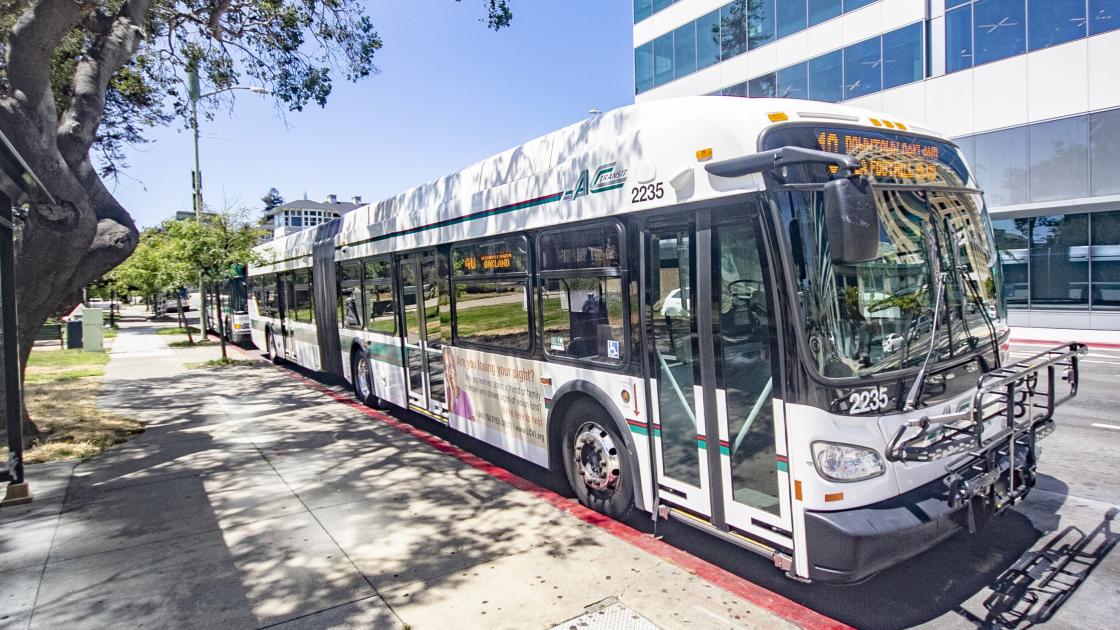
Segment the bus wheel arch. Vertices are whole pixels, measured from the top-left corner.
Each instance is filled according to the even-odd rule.
[[[612,431],[612,439],[621,440],[625,455],[623,459],[624,472],[632,492],[631,506],[644,506],[644,498],[636,446],[624,418],[603,391],[593,384],[583,381],[572,381],[559,388],[554,395],[548,419],[549,467],[552,471],[564,474],[575,490],[574,480],[569,477],[565,459],[569,431],[580,428],[570,426],[580,421],[574,414],[585,413],[594,409],[597,416],[603,419],[604,428]]]
[[[265,327],[265,351],[272,363],[277,364],[281,363],[282,357],[277,353],[278,347],[276,343],[276,337],[271,324]]]

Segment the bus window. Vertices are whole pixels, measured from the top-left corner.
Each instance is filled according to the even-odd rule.
[[[386,334],[395,334],[395,310],[393,301],[391,264],[388,259],[366,260],[364,267],[364,288],[366,320],[365,324],[368,331]]]
[[[455,298],[455,332],[457,341],[465,344],[494,346],[526,351],[531,345],[530,323],[531,319],[528,295],[529,266],[528,241],[525,236],[519,235],[502,239],[458,246],[452,249],[452,261]]]
[[[293,319],[300,322],[314,322],[314,310],[311,269],[300,269],[293,272],[292,277],[292,296],[294,300],[289,311]]]
[[[540,261],[542,325],[542,341],[545,352],[550,356],[620,365],[625,357],[625,337],[624,324],[626,317],[624,290],[621,279],[621,229],[615,222],[577,229],[543,233],[540,238]]]
[[[338,284],[339,308],[338,318],[340,323],[347,328],[362,328],[363,324],[362,317],[363,310],[361,280],[361,264],[354,261],[338,263],[337,267],[336,276]]]

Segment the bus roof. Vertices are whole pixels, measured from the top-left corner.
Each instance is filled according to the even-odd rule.
[[[756,152],[761,134],[768,129],[787,122],[810,122],[898,129],[937,137],[941,135],[912,122],[845,105],[801,100],[703,96],[657,100],[628,106],[596,115],[497,154],[452,173],[386,199],[360,207],[331,222],[260,245],[258,251],[270,264],[255,267],[256,274],[308,266],[313,244],[332,238],[343,259],[476,237],[736,194],[759,187],[761,179],[749,176],[715,183],[702,169],[704,159],[696,152],[711,149],[711,159],[720,160]],[[633,186],[660,183],[663,193],[651,192],[652,199],[637,201],[631,194]],[[548,212],[516,212],[540,207]]]

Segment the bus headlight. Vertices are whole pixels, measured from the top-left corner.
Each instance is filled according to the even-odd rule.
[[[860,446],[818,441],[811,444],[815,468],[821,476],[832,481],[845,482],[861,481],[881,475],[886,471],[882,459],[876,451]]]

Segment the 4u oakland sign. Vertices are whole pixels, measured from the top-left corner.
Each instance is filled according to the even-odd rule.
[[[589,169],[582,170],[574,186],[563,193],[562,200],[573,200],[586,195],[605,192],[618,189],[623,187],[628,173],[628,169],[618,169],[616,161],[601,166],[596,169],[594,177],[589,176]]]

